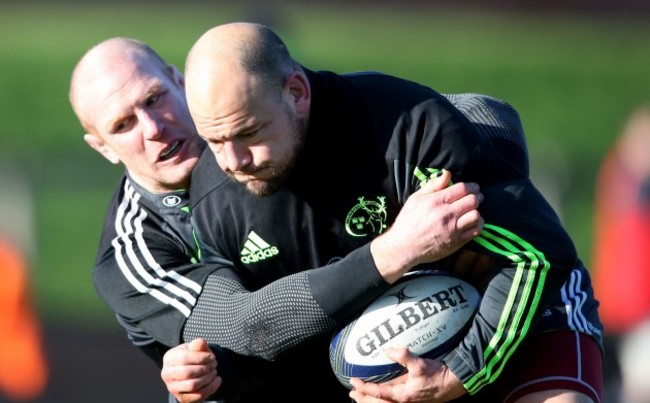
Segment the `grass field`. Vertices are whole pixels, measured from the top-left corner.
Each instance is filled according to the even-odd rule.
[[[626,116],[635,106],[650,100],[650,51],[650,26],[641,22],[568,16],[540,16],[431,8],[391,8],[387,6],[327,7],[274,2],[263,18],[280,31],[298,59],[310,68],[340,71],[379,70],[423,82],[442,92],[483,92],[509,101],[519,112],[528,136],[533,175],[557,208],[585,260],[589,262],[590,252],[593,185],[600,160],[618,133]],[[2,5],[0,25],[0,162],[13,164],[28,175],[35,195],[35,252],[32,261],[37,299],[46,319],[94,321],[101,325],[112,318],[95,295],[89,278],[105,206],[121,169],[109,165],[82,142],[82,131],[67,102],[67,88],[72,67],[87,48],[110,36],[134,36],[151,44],[165,58],[182,68],[187,50],[200,34],[213,25],[239,19],[257,19],[262,10],[252,8],[251,3],[205,2],[152,2],[147,5],[130,2],[70,2],[44,3],[28,2]]]

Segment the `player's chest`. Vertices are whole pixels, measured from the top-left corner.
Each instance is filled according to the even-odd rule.
[[[320,191],[294,191],[282,190],[271,197],[259,199],[250,198],[245,205],[239,205],[234,214],[231,228],[236,228],[227,244],[228,254],[241,270],[264,283],[297,272],[325,265],[339,259],[385,232],[393,221],[397,212],[396,204],[379,181],[374,183],[364,183],[355,188],[339,187],[334,191],[324,189]]]

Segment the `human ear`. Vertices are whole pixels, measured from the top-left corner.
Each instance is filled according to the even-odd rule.
[[[114,164],[119,164],[120,160],[119,158],[108,145],[106,145],[102,139],[98,136],[94,134],[86,133],[84,137],[85,142],[92,148],[98,152],[106,159],[110,162]]]
[[[304,115],[308,114],[310,108],[311,94],[310,86],[307,77],[301,72],[293,71],[288,77],[286,83],[286,88],[288,88],[289,93],[293,98],[296,111],[299,115]]]

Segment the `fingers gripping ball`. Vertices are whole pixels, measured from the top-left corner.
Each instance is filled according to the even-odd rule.
[[[382,350],[387,347],[407,347],[413,354],[427,358],[436,358],[449,351],[456,346],[465,335],[480,304],[480,294],[473,286],[447,272],[435,271],[419,271],[406,274],[389,289],[372,302],[361,314],[334,334],[330,344],[330,362],[335,375],[344,386],[351,390],[350,377],[357,377],[369,382],[384,382],[403,374],[406,369],[387,358]]]

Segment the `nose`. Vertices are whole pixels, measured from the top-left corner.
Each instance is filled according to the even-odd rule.
[[[143,132],[146,139],[150,140],[154,140],[160,137],[164,126],[160,117],[150,111],[142,110],[138,117],[143,128]]]
[[[251,152],[247,146],[236,141],[232,141],[230,142],[225,142],[218,155],[222,160],[224,162],[227,169],[233,172],[241,171],[252,162],[252,156]]]

